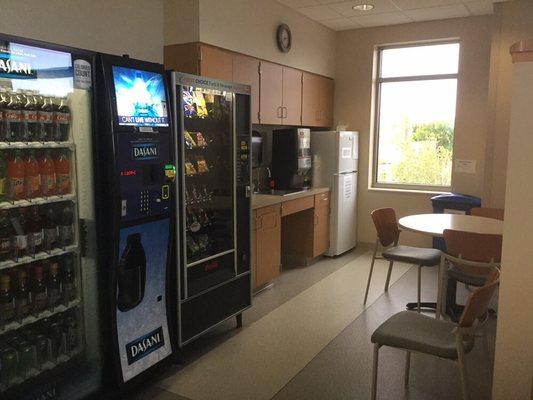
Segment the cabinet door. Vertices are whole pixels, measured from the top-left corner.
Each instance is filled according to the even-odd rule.
[[[283,114],[283,125],[301,125],[302,99],[302,72],[288,67],[283,67],[282,78],[283,85],[282,90]]]
[[[334,88],[334,80],[327,78],[322,78],[321,90],[321,94],[320,98],[321,102],[320,106],[321,110],[321,117],[320,122],[321,126],[328,127],[332,127],[333,123],[333,110]]]
[[[303,73],[302,92],[302,126],[320,126],[320,117],[321,81],[319,76],[305,72]]]
[[[329,193],[326,193],[315,196],[314,221],[314,229],[313,252],[313,257],[316,257],[326,252],[329,247]]]
[[[260,70],[260,124],[267,124],[278,125],[282,123],[281,112],[282,114],[282,93],[283,69],[281,66],[271,63],[261,61]]]
[[[252,116],[252,123],[259,123],[259,93],[260,79],[259,70],[260,60],[242,55],[236,54],[233,57],[233,81],[249,85],[251,86],[251,90],[252,106],[251,110]]]
[[[228,81],[232,81],[233,77],[233,54],[224,50],[214,47],[202,45],[200,47],[200,75],[208,77]]]
[[[252,214],[252,270],[252,286],[254,290],[257,286],[256,280],[257,278],[257,222],[257,211],[253,209]]]
[[[256,233],[255,238],[257,251],[256,252],[256,287],[266,284],[280,274],[281,256],[281,217],[280,208],[278,207],[263,213],[259,209],[256,221]]]

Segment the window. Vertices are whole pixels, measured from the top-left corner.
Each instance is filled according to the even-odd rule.
[[[379,49],[377,85],[374,172],[373,187],[382,187],[412,189],[443,189],[451,187],[451,180],[459,54],[459,42],[446,43],[383,47]]]

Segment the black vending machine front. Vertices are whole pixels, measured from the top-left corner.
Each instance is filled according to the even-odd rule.
[[[107,290],[103,303],[107,305],[107,329],[108,345],[114,361],[114,380],[120,388],[126,383],[142,380],[143,375],[172,354],[167,310],[170,252],[174,238],[173,217],[173,200],[175,171],[174,148],[169,117],[167,85],[163,66],[122,57],[100,55],[97,64],[99,123],[96,135],[96,172],[99,190],[96,196],[100,230],[99,235],[104,282]]]

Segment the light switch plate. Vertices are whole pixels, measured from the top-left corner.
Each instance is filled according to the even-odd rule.
[[[454,168],[455,172],[460,173],[475,174],[476,172],[476,161],[474,160],[467,160],[455,159],[454,164]]]

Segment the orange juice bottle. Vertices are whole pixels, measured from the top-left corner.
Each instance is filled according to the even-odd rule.
[[[35,157],[35,150],[31,149],[28,153],[27,157],[25,160],[25,181],[26,197],[31,199],[40,196],[41,190],[41,184],[39,170],[39,166],[36,158]]]
[[[25,194],[25,187],[24,183],[25,179],[25,163],[23,159],[21,150],[15,150],[13,156],[9,159],[7,168],[8,184],[8,196],[9,200],[20,200],[24,198]]]
[[[41,183],[42,193],[43,196],[50,196],[56,194],[56,180],[54,168],[54,162],[53,162],[50,149],[46,149],[43,154],[38,163],[39,165],[39,171],[41,179]]]
[[[71,190],[70,167],[70,162],[69,151],[66,149],[62,149],[54,160],[54,164],[56,179],[57,194],[62,195],[69,194]]]

